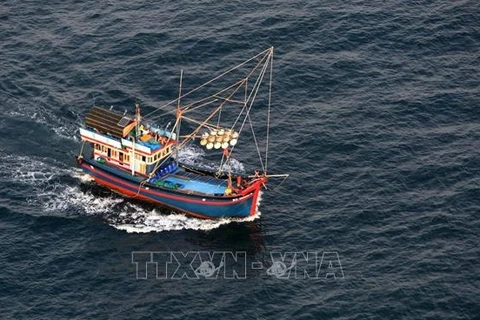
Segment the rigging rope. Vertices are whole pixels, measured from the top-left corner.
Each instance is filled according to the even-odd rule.
[[[184,113],[192,111],[198,108],[199,106],[192,107],[196,104],[199,103],[200,103],[206,100],[213,99],[213,98],[218,99],[217,95],[226,91],[232,88],[236,87],[236,86],[244,81],[244,79],[242,79],[238,81],[227,87],[226,87],[219,91],[211,95],[196,101],[189,104],[185,105],[183,111]]]
[[[262,160],[261,153],[257,140],[254,130],[250,115],[248,115],[248,118],[250,125],[253,137],[255,145],[259,158],[262,169],[265,172],[266,169]]]
[[[221,120],[222,110],[226,103],[232,101],[231,99],[240,88],[245,84],[245,100],[239,114],[231,127],[232,131],[238,123],[242,115],[245,116],[238,131],[239,136],[241,134],[248,119],[251,129],[253,138],[262,169],[266,175],[267,169],[271,106],[271,96],[273,69],[273,46],[261,53],[226,71],[207,82],[182,95],[180,93],[178,98],[169,102],[161,107],[145,116],[148,117],[174,102],[178,103],[180,99],[185,97],[230,73],[256,58],[261,57],[258,62],[245,78],[209,96],[196,101],[187,105],[182,108],[177,105],[177,113],[179,108],[182,109],[181,114],[193,111],[216,102],[220,99],[224,100],[206,119],[201,122],[183,115],[177,116],[177,120],[171,132],[173,132],[178,125],[181,118],[199,125],[192,133],[184,136],[185,138],[181,143],[177,144],[177,150],[185,146],[186,143],[195,138],[201,128],[205,127],[210,128],[215,128],[214,124],[207,123],[218,113],[218,119],[216,122],[216,127],[219,128]],[[262,156],[250,114],[254,102],[259,92],[260,87],[267,72],[269,66],[270,68],[267,119],[267,127],[265,153],[265,162],[263,161]],[[251,91],[252,92],[248,92],[248,78],[262,66]],[[223,154],[220,164],[219,173],[223,165],[228,163],[235,148],[234,144],[227,155]],[[171,154],[162,161],[156,164],[150,176],[151,177],[165,161],[171,157]],[[231,88],[236,88],[227,98],[218,96]],[[172,110],[155,117],[160,117],[174,112],[176,110]],[[175,138],[179,142],[180,136]],[[168,142],[172,139],[170,134]]]
[[[181,148],[182,147],[186,144],[191,137],[193,137],[199,132],[201,128],[207,124],[223,106],[227,101],[226,99],[225,101],[221,103],[219,107],[218,107],[202,122],[200,126],[195,129],[189,136],[189,138],[187,138],[181,143],[179,147]],[[243,83],[246,80],[243,80],[241,84],[234,90],[228,98],[230,98],[242,87]]]
[[[183,98],[213,82],[232,72],[237,69],[260,56],[264,55],[265,53],[269,53],[271,52],[271,48],[268,49],[245,61],[230,69],[217,76],[203,84],[195,88],[175,99],[159,107],[155,110],[146,115],[145,117],[148,117],[160,110]]]
[[[263,75],[264,73],[268,64],[266,60],[265,63],[260,72],[260,73],[255,82],[253,88],[245,102],[245,104],[241,110],[234,123],[231,128],[232,129],[233,129],[239,120],[242,115],[244,111],[247,107],[250,100],[256,89],[258,91],[260,83],[261,83],[261,78],[263,79],[262,73]],[[253,73],[253,69],[252,71],[249,76]],[[254,98],[251,102],[253,103]],[[257,65],[255,68],[259,67]],[[245,79],[248,80],[248,77]]]
[[[249,96],[249,98],[247,102],[241,112],[243,113],[243,109],[248,105],[248,101],[250,101],[250,105],[249,106],[246,111],[246,114],[239,131],[238,132],[239,136],[240,135],[243,129],[252,107],[259,90],[261,82],[262,82],[266,71],[266,69],[268,66],[268,62],[267,62],[262,69],[262,70]],[[233,151],[235,147],[236,146],[232,146],[232,148],[230,152],[230,156]],[[253,93],[253,98],[250,100],[250,95],[251,97]],[[238,116],[237,121],[239,118]]]
[[[270,69],[269,90],[268,100],[267,119],[267,129],[266,136],[265,157],[265,165],[264,172],[265,176],[267,174],[268,158],[269,138],[270,124],[271,102],[272,86],[273,66],[273,46],[272,48],[270,62]]]

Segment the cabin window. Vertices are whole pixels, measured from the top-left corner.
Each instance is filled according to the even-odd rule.
[[[142,161],[145,162],[146,161],[146,157],[144,156],[142,156]]]

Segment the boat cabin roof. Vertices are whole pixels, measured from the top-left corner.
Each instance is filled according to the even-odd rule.
[[[85,121],[86,125],[99,131],[103,133],[107,133],[113,136],[121,138],[125,137],[134,127],[135,121],[129,117],[125,117],[123,114],[116,111],[106,109],[99,107],[94,107],[86,114]]]

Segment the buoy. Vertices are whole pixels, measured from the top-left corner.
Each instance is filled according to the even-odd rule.
[[[214,143],[210,142],[206,145],[206,149],[210,149],[209,150],[213,148],[213,144]]]
[[[207,139],[203,139],[200,141],[200,145],[205,146],[207,143]]]
[[[223,142],[225,143],[222,143],[221,147],[224,149],[227,149],[229,147],[229,143],[227,142]]]
[[[235,146],[237,143],[237,139],[233,139],[230,141],[230,145],[232,146]]]
[[[216,142],[214,145],[215,150],[216,149],[219,149],[222,145],[220,142]]]

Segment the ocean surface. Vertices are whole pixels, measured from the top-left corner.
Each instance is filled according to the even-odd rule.
[[[273,1],[23,1],[8,0],[0,2],[0,319],[479,319],[480,315],[480,9],[479,1],[363,1],[359,0]],[[87,111],[95,104],[130,110],[139,102],[147,113],[177,97],[180,69],[184,70],[184,88],[190,88],[274,45],[274,51],[269,173],[288,173],[292,176],[283,183],[275,179],[263,193],[257,214],[247,221],[204,221],[123,198],[91,183],[77,167],[73,157],[81,149],[77,131]],[[220,270],[215,278],[193,277],[189,265],[198,252],[239,258],[232,264],[211,263]],[[166,252],[180,260],[181,273],[155,278],[156,252]],[[237,169],[251,171],[255,149],[235,155]],[[181,153],[182,158],[200,163],[210,161],[199,148],[189,147]],[[316,254],[317,260],[306,260],[307,253]],[[258,138],[265,139],[264,127],[259,129]]]

